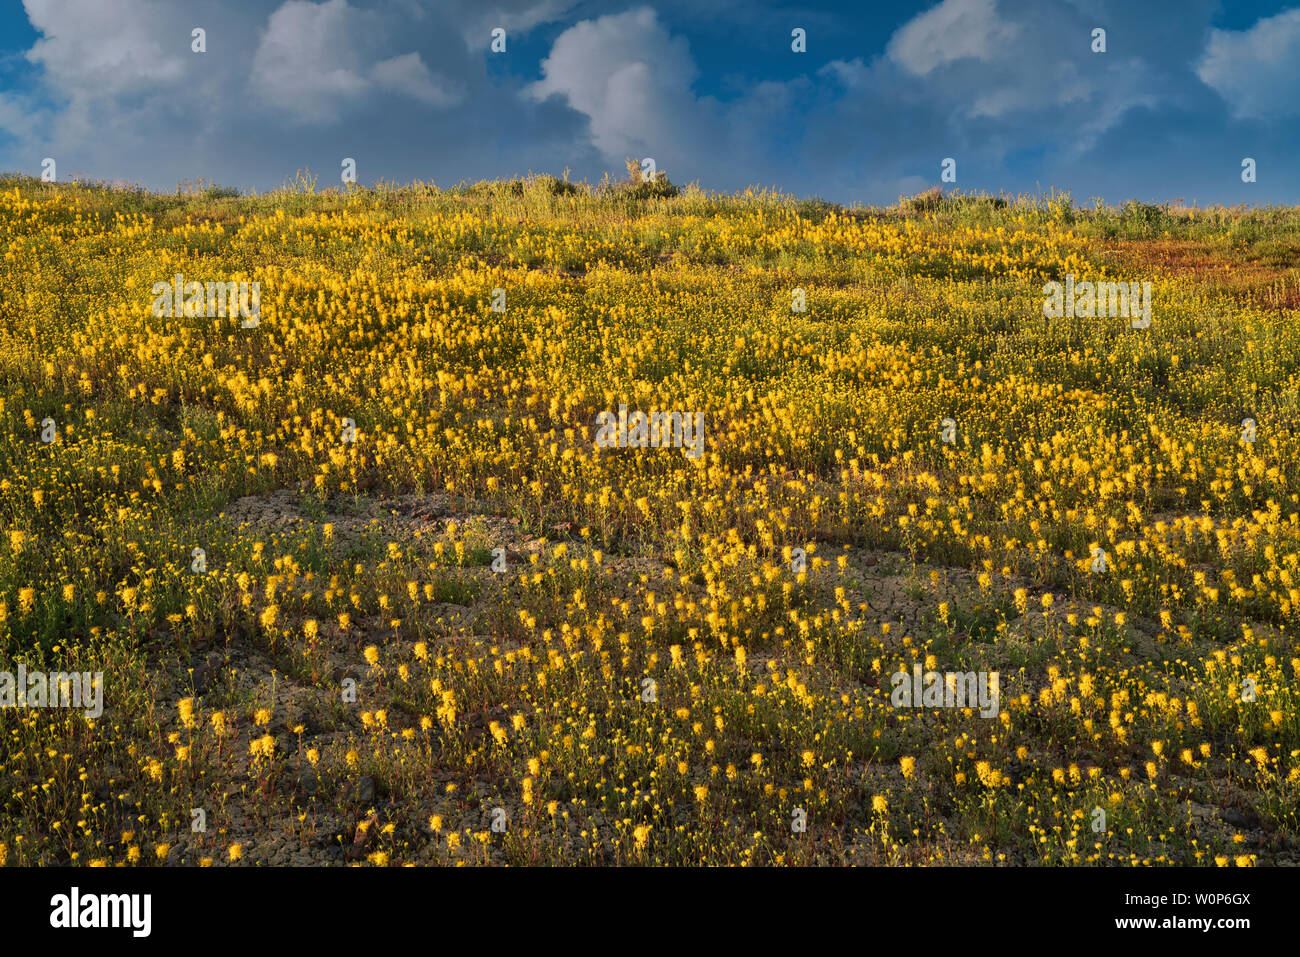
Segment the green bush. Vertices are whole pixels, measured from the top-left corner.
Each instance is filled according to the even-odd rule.
[[[641,173],[639,161],[629,158],[626,163],[630,181],[623,185],[621,191],[622,195],[637,200],[669,198],[678,196],[680,192],[679,188],[670,182],[665,171],[657,170],[652,179],[646,180]]]

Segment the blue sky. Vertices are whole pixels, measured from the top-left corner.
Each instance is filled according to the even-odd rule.
[[[171,189],[188,178],[265,191],[309,167],[325,186],[338,182],[343,157],[355,158],[360,182],[422,180],[438,183],[569,169],[576,180],[623,172],[625,158],[650,156],[674,180],[729,191],[756,185],[848,203],[884,203],[939,183],[943,158],[956,160],[957,189],[1012,193],[1068,189],[1077,199],[1300,204],[1300,5],[1247,0],[965,0],[793,4],[695,0],[626,3],[583,0],[5,0],[0,5],[0,169],[39,173],[45,156],[55,159],[60,180],[75,176]],[[506,30],[506,52],[489,51],[495,27]],[[206,30],[206,53],[191,51],[193,28]],[[791,51],[794,28],[806,31],[807,53]],[[1257,182],[1242,183],[1241,163],[1256,160]],[[1106,52],[1092,51],[1096,28],[1105,29]]]

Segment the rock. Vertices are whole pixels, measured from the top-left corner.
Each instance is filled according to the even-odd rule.
[[[358,781],[355,791],[357,799],[362,803],[368,804],[373,801],[376,793],[376,779],[372,776],[364,776]]]
[[[1223,808],[1220,813],[1221,818],[1227,823],[1235,827],[1250,828],[1256,828],[1260,826],[1260,820],[1253,810],[1248,808],[1243,811],[1231,808]]]
[[[298,773],[297,780],[298,787],[301,792],[308,796],[314,796],[317,792],[320,782],[319,776],[314,769],[309,767],[301,769]]]
[[[203,695],[220,675],[224,664],[224,659],[219,653],[211,652],[202,660],[197,662],[193,668],[191,677],[194,693],[198,695]]]

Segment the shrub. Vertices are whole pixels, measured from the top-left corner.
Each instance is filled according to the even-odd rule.
[[[927,212],[937,210],[942,202],[943,196],[941,187],[933,187],[913,196],[905,198],[900,197],[900,206],[905,210],[911,212]]]
[[[670,182],[665,171],[657,170],[651,179],[644,179],[637,159],[628,158],[627,163],[629,182],[624,185],[621,191],[627,197],[638,200],[678,197],[680,189]]]
[[[554,196],[565,196],[577,194],[580,190],[576,185],[568,181],[549,174],[543,174],[532,178],[529,184],[530,191],[535,190]]]

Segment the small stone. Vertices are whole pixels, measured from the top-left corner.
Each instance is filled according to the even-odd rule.
[[[376,779],[372,776],[363,776],[358,783],[356,791],[358,800],[364,803],[370,803],[374,799],[376,792]]]
[[[1257,828],[1260,824],[1260,819],[1251,809],[1244,812],[1231,808],[1226,808],[1221,810],[1221,816],[1224,821],[1232,826],[1246,828]]]
[[[319,777],[313,769],[309,768],[305,768],[300,770],[297,777],[298,787],[305,795],[310,796],[315,795],[319,787]]]

